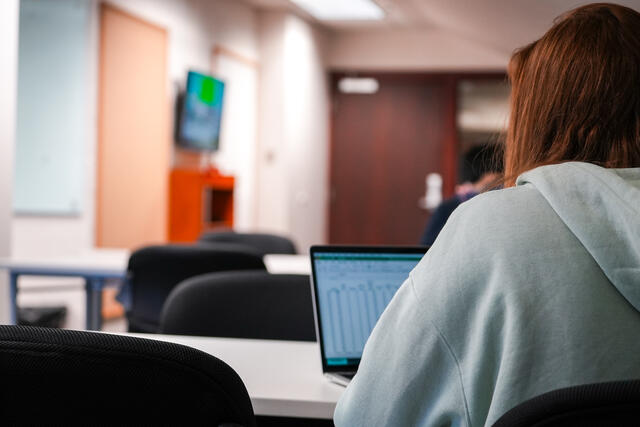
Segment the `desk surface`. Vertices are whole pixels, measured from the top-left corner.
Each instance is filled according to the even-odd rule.
[[[268,271],[272,273],[301,274],[311,274],[310,256],[306,255],[294,255],[272,254],[266,254],[263,259]]]
[[[77,255],[20,257],[0,258],[0,268],[6,268],[15,271],[26,271],[34,275],[41,270],[42,275],[71,273],[71,275],[86,275],[83,273],[100,272],[106,272],[112,274],[124,275],[127,265],[130,251],[124,250],[98,249]]]
[[[344,391],[344,387],[331,383],[322,375],[319,343],[266,340],[198,337],[144,334],[124,334],[186,345],[213,355],[224,361],[236,371],[244,382],[252,401],[254,412],[258,415],[331,419],[337,402]]]
[[[126,270],[130,252],[126,250],[113,250],[101,249],[74,256],[42,257],[20,257],[0,258],[0,268],[6,268],[17,272],[24,271],[34,275],[38,273],[45,275],[61,275],[65,274],[89,276],[96,272],[105,273],[102,275],[123,275]],[[266,254],[264,260],[267,270],[272,273],[311,274],[309,255],[294,255]]]

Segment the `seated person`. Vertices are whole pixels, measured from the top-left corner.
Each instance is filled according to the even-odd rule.
[[[512,84],[510,121],[505,146],[505,188],[480,195],[461,205],[452,215],[432,247],[403,284],[379,320],[366,345],[359,370],[335,408],[335,426],[490,426],[504,413],[524,401],[554,389],[583,384],[640,378],[640,161],[640,13],[626,7],[609,4],[592,4],[575,9],[560,18],[543,37],[514,53],[507,70]]]
[[[461,168],[461,178],[462,184],[456,187],[456,195],[442,202],[431,215],[421,238],[420,245],[431,246],[449,217],[460,204],[484,191],[492,188],[501,176],[502,168],[502,162],[500,156],[502,154],[501,145],[493,144],[481,144],[473,147],[467,151],[463,157]]]

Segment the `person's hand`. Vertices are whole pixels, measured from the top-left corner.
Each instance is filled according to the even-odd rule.
[[[467,194],[472,192],[476,192],[474,184],[470,182],[465,182],[455,187],[455,194],[459,196],[463,196]]]

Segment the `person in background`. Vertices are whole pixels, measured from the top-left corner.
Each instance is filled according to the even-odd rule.
[[[570,386],[640,378],[640,145],[640,13],[615,4],[593,4],[577,8],[560,17],[543,37],[515,52],[507,70],[512,84],[510,120],[505,143],[504,189],[482,193],[459,206],[447,222],[436,241],[403,284],[381,316],[365,347],[359,370],[334,409],[335,426],[489,426],[515,406],[540,394]]]
[[[463,157],[461,167],[461,184],[456,187],[455,195],[444,201],[435,209],[430,217],[420,240],[420,245],[431,246],[440,232],[449,217],[459,205],[482,192],[492,188],[500,180],[502,169],[502,146],[497,144],[483,144],[474,146],[467,151]]]

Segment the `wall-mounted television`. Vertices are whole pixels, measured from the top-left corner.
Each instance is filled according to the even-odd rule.
[[[225,83],[213,77],[193,71],[189,71],[185,91],[178,96],[176,115],[176,141],[179,146],[189,149],[211,151],[218,150],[219,142]]]

